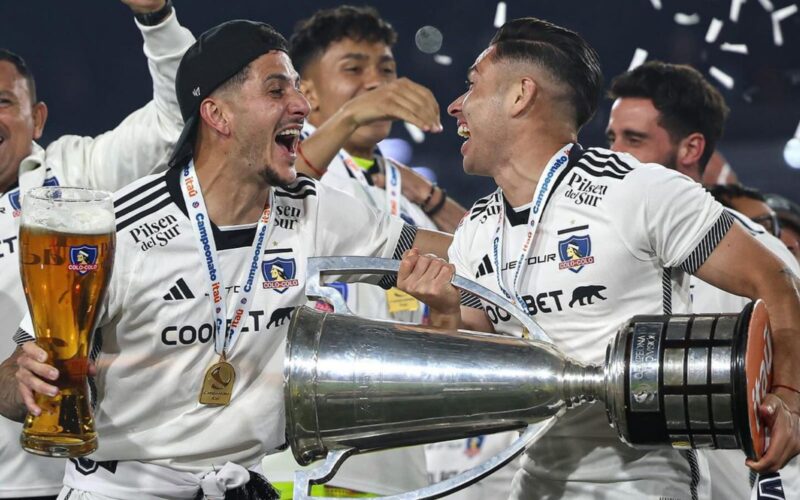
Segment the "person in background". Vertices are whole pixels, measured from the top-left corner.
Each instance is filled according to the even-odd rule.
[[[709,168],[723,174],[730,171],[721,155],[713,152],[722,135],[728,111],[723,97],[699,72],[688,66],[649,61],[631,71],[619,75],[612,81],[609,96],[614,99],[606,132],[611,150],[633,154],[640,161],[660,164],[683,173],[699,184],[709,177]],[[798,265],[777,237],[780,231],[775,215],[758,192],[738,185],[706,186],[718,201],[724,205],[737,224],[777,256],[793,273],[800,273]],[[750,470],[744,466],[745,455],[738,451],[701,451],[699,456],[707,458],[713,498],[749,499],[752,484]],[[728,293],[702,280],[690,277],[692,313],[739,313],[751,299],[739,295]],[[796,475],[798,467],[796,459],[780,473]],[[766,480],[775,481],[771,475]]]
[[[777,215],[778,221],[781,227],[781,231],[780,238],[797,260],[800,261],[800,206],[796,203],[786,198],[776,194],[767,194],[766,199],[769,206]]]
[[[6,49],[0,49],[0,236],[3,242],[0,257],[5,263],[0,278],[0,313],[4,319],[0,341],[0,359],[6,359],[0,366],[0,415],[19,421],[24,417],[24,409],[19,404],[14,376],[18,355],[12,337],[27,308],[18,266],[18,235],[21,200],[31,187],[59,185],[80,186],[113,191],[149,173],[165,169],[170,152],[179,137],[183,124],[175,95],[174,81],[179,61],[195,37],[179,24],[170,0],[122,0],[134,13],[135,23],[144,38],[144,52],[153,82],[153,97],[150,102],[124,119],[115,129],[94,137],[62,136],[43,148],[37,142],[42,136],[48,115],[47,105],[40,100],[32,71],[20,56]],[[61,488],[65,460],[40,457],[24,452],[18,443],[22,425],[0,417],[0,498],[54,497]]]

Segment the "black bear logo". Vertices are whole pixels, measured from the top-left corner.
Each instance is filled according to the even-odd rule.
[[[275,310],[272,314],[268,323],[266,327],[268,330],[274,323],[274,326],[281,326],[285,320],[289,318],[294,308],[294,306],[291,307],[279,308]]]
[[[569,305],[572,309],[574,303],[577,302],[582,306],[589,304],[589,305],[593,304],[593,299],[598,298],[605,301],[607,299],[599,293],[607,288],[601,285],[590,285],[588,286],[583,286],[575,288],[573,292],[571,302],[570,300]]]

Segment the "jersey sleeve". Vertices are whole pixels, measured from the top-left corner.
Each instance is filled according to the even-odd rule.
[[[733,219],[713,197],[698,183],[681,174],[658,165],[644,164],[630,172],[612,200],[617,213],[612,218],[620,235],[634,256],[642,260],[656,260],[660,266],[667,268],[677,267],[692,274],[700,268],[733,224]]]
[[[318,185],[318,197],[315,243],[316,241],[315,256],[367,256],[394,259],[400,259],[403,253],[412,247],[417,228],[406,223],[401,219],[381,212],[377,212],[361,201],[338,190]],[[347,277],[347,281],[363,281],[377,284],[385,288],[391,288],[396,281],[396,277],[382,276],[372,277]]]
[[[137,24],[144,38],[144,49],[153,83],[153,100],[128,116],[115,128],[96,137],[84,137],[69,135],[61,137],[47,148],[47,165],[55,168],[63,184],[85,186],[113,191],[149,173],[165,170],[170,153],[182,130],[183,123],[175,94],[175,78],[178,66],[184,53],[194,40],[193,34],[179,24],[174,11],[165,22],[155,26],[145,26]]]

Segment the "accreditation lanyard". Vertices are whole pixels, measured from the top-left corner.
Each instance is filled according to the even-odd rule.
[[[196,176],[194,164],[190,162],[183,170],[181,186],[185,203],[192,226],[198,248],[205,261],[209,287],[208,297],[211,302],[215,323],[215,351],[224,359],[227,353],[231,351],[240,334],[246,317],[252,305],[252,298],[254,291],[254,283],[258,275],[259,260],[266,237],[270,230],[274,218],[270,217],[271,210],[274,205],[274,191],[270,187],[268,201],[263,211],[257,226],[255,239],[252,247],[249,270],[242,291],[234,295],[238,304],[229,328],[226,328],[227,307],[222,274],[205,202]]]
[[[386,178],[386,183],[385,187],[386,195],[386,211],[393,216],[400,216],[400,210],[402,181],[399,169],[391,160],[386,159],[384,162]]]
[[[523,311],[527,311],[527,305],[518,290],[518,281],[523,273],[523,269],[532,248],[534,236],[544,210],[544,206],[548,199],[558,174],[568,165],[569,153],[573,144],[569,144],[555,154],[551,159],[540,177],[535,190],[531,206],[527,225],[528,231],[515,266],[513,279],[511,283],[511,292],[506,287],[502,277],[501,264],[504,254],[505,224],[505,205],[500,187],[495,193],[495,199],[499,206],[498,221],[493,240],[493,263],[496,271],[495,275],[498,287],[509,300],[514,300]]]

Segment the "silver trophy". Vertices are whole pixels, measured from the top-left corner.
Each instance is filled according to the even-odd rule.
[[[609,342],[604,365],[585,365],[562,354],[539,326],[510,302],[482,286],[456,275],[453,285],[502,308],[517,319],[531,335],[529,339],[465,331],[449,331],[417,325],[365,319],[350,314],[339,292],[322,284],[323,275],[396,273],[399,261],[356,257],[308,259],[307,296],[327,300],[334,308],[333,314],[305,307],[296,309],[289,329],[284,370],[287,438],[297,462],[302,465],[326,458],[320,467],[295,472],[294,499],[309,498],[310,485],[328,482],[349,455],[376,450],[450,440],[515,429],[523,430],[517,442],[484,464],[445,481],[414,491],[388,497],[394,500],[437,498],[472,484],[508,463],[551,427],[562,413],[578,405],[603,401],[610,422],[624,442],[635,447],[743,449],[752,459],[762,455],[765,445],[765,431],[754,412],[771,385],[771,349],[769,327],[763,302],[752,304],[738,315],[635,316]]]

